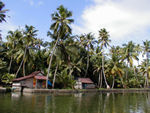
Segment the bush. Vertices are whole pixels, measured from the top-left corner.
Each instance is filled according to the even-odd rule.
[[[8,84],[12,84],[12,80],[15,78],[15,74],[11,74],[7,73],[1,77],[3,78],[1,79],[3,83]]]

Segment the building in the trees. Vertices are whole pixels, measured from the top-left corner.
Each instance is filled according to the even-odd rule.
[[[95,88],[94,82],[89,78],[78,78],[76,82],[75,89],[91,89]]]
[[[20,89],[20,90],[24,88],[29,88],[34,89],[32,88],[39,89],[46,88],[46,76],[44,76],[44,75],[41,71],[37,71],[35,72],[34,72],[29,75],[23,77],[17,78],[13,80],[12,89]]]

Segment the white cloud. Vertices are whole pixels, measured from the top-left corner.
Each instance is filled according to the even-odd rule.
[[[38,4],[39,6],[43,5],[43,1],[39,1]]]
[[[33,0],[29,0],[29,3],[32,7],[34,5],[34,1]]]
[[[29,6],[33,6],[35,4],[34,1],[35,0],[24,0],[24,2],[27,2],[31,5]]]
[[[3,40],[5,41],[5,39],[7,35],[8,31],[11,31],[9,30],[14,31],[18,28],[19,28],[19,27],[12,23],[10,19],[8,17],[6,20],[7,22],[0,23],[0,28],[1,32],[0,32],[2,35]]]
[[[24,0],[24,2],[26,2],[30,4],[30,6],[40,6],[44,4],[45,3],[41,0]]]
[[[73,25],[73,28],[74,32],[79,34],[82,33],[94,32],[97,36],[98,30],[100,30],[102,28],[106,28],[109,32],[111,36],[111,39],[115,41],[122,40],[129,40],[134,37],[140,40],[139,37],[149,37],[146,35],[150,34],[148,31],[147,31],[150,26],[150,0],[105,0],[92,0],[94,1],[94,5],[93,5],[86,7],[81,16],[81,20],[79,25]]]

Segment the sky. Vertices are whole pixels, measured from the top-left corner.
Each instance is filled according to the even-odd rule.
[[[98,31],[103,28],[106,28],[110,35],[110,39],[112,40],[112,45],[120,45],[127,42],[132,40],[133,42],[141,44],[146,40],[150,40],[150,0],[1,0],[6,4],[5,8],[10,10],[7,14],[10,17],[7,17],[7,22],[5,23],[0,24],[0,28],[2,31],[2,36],[4,37],[6,36],[8,31],[11,30],[15,30],[19,28],[24,28],[25,25],[32,25],[38,30],[38,37],[48,42],[51,38],[47,37],[47,32],[52,22],[51,19],[51,14],[55,11],[58,6],[63,5],[69,10],[73,12],[73,17],[72,17],[75,21],[71,26],[73,30],[74,35],[78,35],[91,32],[96,36],[94,37],[98,37]]]

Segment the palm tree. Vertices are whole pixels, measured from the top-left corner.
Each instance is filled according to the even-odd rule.
[[[143,55],[147,54],[146,55],[146,62],[147,74],[146,72],[147,76],[147,80],[146,78],[147,82],[147,88],[149,85],[149,81],[148,83],[149,77],[148,68],[150,64],[149,60],[150,56],[149,58],[150,46],[150,41],[146,40],[147,41],[143,42],[144,47],[143,45],[143,52],[144,50]]]
[[[85,74],[85,78],[87,76],[89,65],[90,58],[90,54],[92,54],[94,49],[94,45],[92,45],[96,43],[96,40],[95,42],[94,37],[92,33],[87,33],[89,34],[81,35],[80,38],[81,43],[80,41],[81,45],[85,48],[86,51],[87,49],[87,64]]]
[[[136,60],[138,60],[138,55],[136,51],[136,48],[134,47],[136,47],[134,43],[131,41],[129,42],[127,43],[129,44],[123,44],[124,48],[123,47],[124,53],[124,54],[122,59],[127,61],[128,68],[129,66],[132,67],[133,65],[133,59]]]
[[[107,67],[106,71],[110,73],[109,74],[113,76],[113,80],[112,89],[114,86],[115,76],[119,75],[121,81],[124,88],[125,88],[122,77],[124,73],[123,68],[122,61],[121,63],[121,58],[119,54],[119,50],[120,52],[119,47],[113,47],[115,46],[111,47],[110,53],[111,59],[107,65],[106,67]]]
[[[53,56],[54,53],[58,42],[61,41],[63,41],[69,33],[70,35],[71,33],[71,29],[69,25],[73,22],[74,22],[74,20],[69,18],[72,16],[72,12],[70,11],[69,11],[61,5],[61,6],[58,7],[56,12],[52,14],[52,20],[55,22],[51,25],[50,30],[54,31],[53,32],[53,34],[55,37],[56,42],[52,50],[50,57],[49,65],[48,68],[47,79],[46,84],[47,82],[46,88],[48,88],[48,78],[51,66],[51,64]],[[48,34],[51,34],[49,31]]]
[[[93,75],[96,71],[98,74],[98,87],[101,88],[102,86],[102,66],[98,64],[95,64],[94,67]]]
[[[7,54],[9,57],[10,55],[10,61],[8,69],[8,73],[10,73],[12,62],[15,54],[17,50],[18,44],[19,46],[19,42],[22,38],[22,34],[21,31],[17,30],[16,31],[12,32],[14,31],[9,31],[8,33],[7,40],[6,44],[8,49]]]
[[[99,38],[98,42],[100,43],[100,47],[102,54],[102,69],[104,77],[105,83],[107,88],[111,88],[110,87],[107,82],[104,70],[104,46],[106,49],[108,45],[109,47],[109,42],[111,42],[110,38],[109,40],[109,35],[105,28],[104,28],[100,30],[99,33]]]
[[[140,73],[142,73],[143,77],[145,78],[145,84],[144,84],[144,87],[148,87],[149,86],[148,76],[147,75],[150,75],[150,66],[147,67],[147,60],[145,60],[141,63],[141,65],[138,66],[140,67]],[[146,76],[145,75],[146,75]]]
[[[6,19],[6,17],[5,13],[9,10],[5,9],[2,9],[6,6],[5,5],[1,0],[0,2],[0,23],[4,21],[6,22],[5,17]]]
[[[4,22],[2,21],[6,22],[6,18],[5,20],[6,16],[6,14],[5,13],[9,10],[5,9],[2,9],[6,6],[5,5],[1,0],[0,2],[0,23]],[[1,34],[0,35],[0,42],[2,39]],[[1,29],[0,31],[1,32]]]
[[[129,42],[127,43],[129,44],[123,44],[124,48],[122,50],[122,61],[126,60],[125,61],[127,62],[126,73],[126,81],[128,77],[128,69],[129,67],[133,67],[133,60],[139,61],[138,60],[138,54],[135,48],[136,47],[134,43],[131,41]]]
[[[20,51],[24,52],[22,53],[22,57],[23,57],[19,67],[16,73],[16,78],[20,70],[22,65],[23,65],[23,74],[25,77],[25,67],[26,59],[26,55],[29,54],[29,50],[32,49],[34,49],[32,48],[36,45],[34,45],[36,40],[35,37],[37,34],[36,35],[37,31],[36,29],[35,31],[35,27],[26,25],[25,27],[24,36],[22,39],[23,43],[24,44],[22,50],[24,47],[24,51],[20,50]],[[21,57],[21,54],[20,55]]]
[[[140,44],[137,44],[135,47],[135,51],[137,52],[138,56],[139,57],[139,56],[142,51],[142,46],[141,48]],[[138,59],[138,66],[139,64],[139,58]]]

